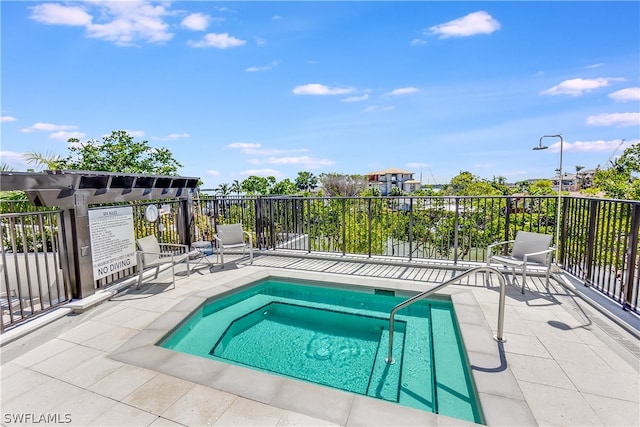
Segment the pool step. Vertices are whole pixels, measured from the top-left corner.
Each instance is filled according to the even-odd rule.
[[[400,374],[402,367],[402,359],[401,355],[393,364],[387,364],[386,359],[388,354],[389,328],[384,328],[381,334],[380,341],[369,384],[366,395],[398,403],[398,394],[400,379]],[[404,348],[404,327],[402,323],[397,323],[403,327],[396,327],[394,334],[394,354],[402,355]]]

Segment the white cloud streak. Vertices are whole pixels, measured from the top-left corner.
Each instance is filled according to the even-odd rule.
[[[254,72],[267,71],[272,69],[278,65],[279,65],[279,61],[273,61],[273,62],[267,65],[261,66],[257,66],[249,67],[244,71],[250,72]]]
[[[87,136],[86,135],[86,134],[82,132],[76,132],[56,131],[58,132],[51,133],[48,138],[55,140],[65,142],[69,140],[67,139],[74,138],[81,139]]]
[[[640,126],[640,113],[613,113],[611,114],[602,114],[588,117],[586,123],[593,126],[610,126],[619,127]]]
[[[342,99],[343,100],[340,101],[349,103],[352,102],[357,102],[364,101],[368,99],[369,99],[369,95],[365,93],[366,94],[364,94],[360,96],[353,96]]]
[[[626,141],[620,146],[621,140],[617,139],[615,140],[606,140],[584,141],[576,141],[572,143],[565,141],[563,145],[563,152],[601,152],[610,153],[617,149],[622,151],[638,142],[639,141]],[[560,142],[550,145],[550,151],[556,152],[560,152]]]
[[[640,87],[632,87],[630,88],[626,88],[609,94],[609,98],[613,99],[615,101],[621,102],[640,101]]]
[[[589,91],[599,88],[608,86],[611,81],[619,81],[624,79],[616,78],[607,78],[585,79],[578,78],[574,79],[566,80],[555,86],[540,93],[543,95],[561,95],[580,96]]]
[[[389,111],[395,109],[395,106],[383,106],[373,105],[375,106],[370,106],[364,109],[363,112],[367,113],[372,112],[385,111]]]
[[[14,117],[10,116],[0,116],[0,123],[5,123],[12,122],[18,120]]]
[[[264,177],[273,176],[277,178],[282,176],[282,172],[272,169],[249,169],[251,170],[242,171],[240,174],[244,176],[259,176]]]
[[[321,84],[313,83],[309,84],[297,86],[293,89],[293,93],[297,95],[340,95],[352,93],[355,91],[355,88],[349,87],[331,87]]]
[[[68,130],[76,129],[78,127],[74,125],[59,125],[48,123],[43,123],[39,122],[29,127],[20,129],[20,131],[24,133],[45,132],[63,131]]]
[[[419,89],[414,87],[404,87],[406,88],[401,88],[395,89],[388,93],[387,95],[395,96],[400,95],[408,94],[412,93],[419,92]]]
[[[209,47],[221,49],[225,49],[242,46],[247,43],[245,41],[229,35],[228,33],[207,33],[203,39],[197,42],[191,41],[188,42],[188,46],[189,45],[196,48],[209,48]]]
[[[500,29],[501,24],[485,11],[478,11],[457,19],[445,23],[430,27],[429,32],[442,38],[461,37],[466,37],[481,34],[490,34]]]

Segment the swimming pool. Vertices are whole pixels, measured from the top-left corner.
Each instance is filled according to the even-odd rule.
[[[239,291],[206,301],[188,319],[162,339],[158,345],[177,351],[328,386],[401,404],[407,406],[474,422],[482,422],[482,416],[457,325],[456,316],[451,302],[444,297],[421,301],[404,309],[396,316],[393,353],[397,363],[386,364],[390,310],[405,299],[389,291],[377,289],[359,290],[310,282],[295,283],[280,279],[269,279],[244,287]]]

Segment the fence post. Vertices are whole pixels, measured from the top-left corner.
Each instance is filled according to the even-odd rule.
[[[371,258],[372,252],[372,200],[370,197],[367,199],[368,203],[368,254],[369,258]]]
[[[585,264],[586,262],[586,270],[584,280],[586,286],[590,286],[590,283],[593,282],[592,276],[593,272],[593,262],[595,247],[594,247],[597,217],[598,204],[596,200],[589,200],[589,223],[587,232],[586,251]],[[562,240],[559,237],[559,248]],[[558,260],[561,260],[560,255]]]
[[[262,226],[263,222],[262,203],[262,199],[259,195],[254,199],[255,207],[255,213],[256,211],[255,220],[255,225],[257,245],[257,249],[262,249],[262,231],[263,233]]]
[[[346,199],[342,197],[342,222],[341,220],[342,226],[342,256],[346,255],[346,222],[345,218],[346,214],[345,209],[346,211]]]
[[[458,257],[459,233],[459,199],[457,196],[455,199],[455,208],[454,231],[454,264],[457,264]]]
[[[621,307],[626,311],[634,305],[632,301],[633,295],[633,286],[636,281],[636,275],[640,269],[640,260],[637,252],[640,236],[640,203],[635,203],[633,208],[630,237],[629,242],[628,258],[626,264],[628,273],[626,279],[624,294],[624,299]]]
[[[408,229],[409,235],[408,234],[409,240],[409,261],[413,260],[412,259],[413,247],[413,223],[414,219],[413,214],[413,197],[410,197],[409,204],[409,231]]]
[[[506,198],[505,217],[505,223],[504,236],[503,241],[507,241],[510,240],[509,234],[511,214],[512,208],[512,200],[511,196]],[[502,247],[503,254],[506,253],[507,248],[507,244]]]

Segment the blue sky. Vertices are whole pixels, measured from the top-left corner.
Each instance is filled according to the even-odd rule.
[[[551,150],[531,151],[542,135],[564,135],[563,168],[574,173],[576,164],[591,169],[606,162],[640,139],[640,2],[203,2],[98,1],[1,1],[1,161],[17,170],[27,170],[21,153],[68,154],[67,138],[75,137],[84,142],[123,129],[154,147],[167,147],[182,165],[181,175],[201,177],[207,189],[255,175],[294,179],[299,171],[361,174],[390,167],[412,170],[425,184],[444,183],[463,170],[485,178],[504,176],[510,182],[553,175],[559,160],[559,138],[544,138]]]

